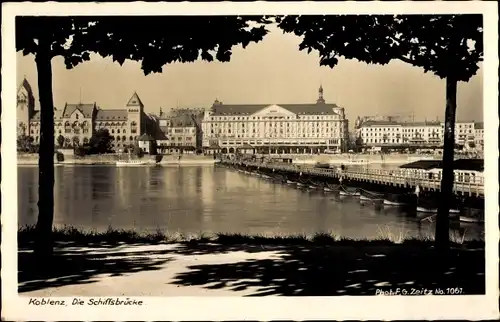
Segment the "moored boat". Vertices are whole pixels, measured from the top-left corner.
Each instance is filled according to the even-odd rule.
[[[402,206],[406,204],[404,202],[394,201],[392,200],[384,199],[383,202],[384,205],[391,206]]]
[[[357,189],[353,189],[345,188],[341,186],[341,189],[339,191],[339,195],[342,196],[360,196],[360,191]]]
[[[460,222],[471,223],[483,223],[484,221],[482,219],[474,217],[464,216],[459,216],[459,218]]]
[[[329,183],[325,183],[323,190],[326,192],[334,192],[338,190],[338,186],[327,184]]]
[[[144,161],[140,160],[118,160],[120,161],[116,161],[116,166],[119,167],[125,167],[138,166],[142,166],[148,164]]]
[[[429,213],[436,214],[438,213],[438,209],[436,208],[429,208],[418,206],[416,209],[417,212],[424,213]],[[460,210],[456,209],[450,209],[449,212],[451,214],[456,214],[460,213]]]
[[[411,205],[415,205],[416,200],[416,196],[413,194],[400,194],[386,193],[384,197],[384,199],[383,204],[387,206],[404,207]]]
[[[367,201],[378,202],[378,201],[382,202],[383,200],[384,194],[368,191],[369,190],[360,189],[360,195],[359,197],[361,201]]]

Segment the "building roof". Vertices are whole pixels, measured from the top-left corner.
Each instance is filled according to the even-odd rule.
[[[458,159],[454,161],[453,168],[457,170],[484,171],[484,159]],[[442,169],[442,160],[421,160],[402,165],[400,168],[407,169],[421,169],[425,170],[436,169]]]
[[[57,121],[62,120],[63,112],[62,110],[57,110],[55,107],[54,109],[54,120]],[[31,120],[29,121],[40,121],[40,111],[38,110],[36,110],[32,116]]]
[[[142,107],[144,106],[140,98],[137,93],[138,92],[134,92],[134,93],[130,99],[129,100],[126,106],[131,106]]]
[[[421,121],[419,122],[403,122],[402,125],[405,126],[441,126],[442,123],[439,121]]]
[[[221,147],[217,144],[212,144],[207,148],[210,149],[221,149]]]
[[[146,134],[142,134],[138,139],[138,141],[153,141],[155,140],[151,135],[144,133]]]
[[[28,93],[33,94],[32,88],[30,84],[29,83],[25,77],[21,83],[18,88],[18,92],[24,87],[27,91]]]
[[[246,143],[244,144],[240,147],[237,148],[239,149],[253,149],[254,147],[249,144]]]
[[[319,115],[323,114],[332,115],[338,114],[333,111],[334,108],[340,108],[335,104],[275,104],[276,105],[285,109],[293,113],[300,115]],[[221,104],[212,106],[212,115],[216,116],[231,115],[250,115],[256,113],[261,110],[265,108],[274,104],[266,104],[242,105],[232,105]]]
[[[369,120],[361,123],[360,127],[371,126],[405,126],[409,127],[416,126],[440,126],[443,124],[439,121],[432,121],[410,122],[401,122],[386,120]]]
[[[107,109],[109,110],[98,109],[97,113],[96,114],[96,121],[126,121],[128,118],[128,114],[126,109]]]
[[[97,108],[96,107],[95,103],[89,104],[81,104],[83,103],[75,104],[70,104],[66,103],[64,108],[63,109],[63,113],[62,117],[64,118],[68,118],[77,110],[81,112],[84,116],[86,118],[91,118],[93,114],[94,108]]]
[[[418,160],[420,161],[415,161],[407,164],[401,165],[400,168],[405,169],[420,169],[427,170],[439,167],[442,161],[438,160]]]
[[[196,123],[194,119],[191,115],[186,114],[182,114],[171,118],[171,127],[195,127],[196,125]]]
[[[484,160],[482,159],[458,159],[454,161],[453,169],[458,170],[466,170],[483,172],[484,170]],[[440,166],[439,164],[438,168],[442,168],[441,164]]]
[[[394,121],[380,120],[370,120],[368,121],[362,122],[360,126],[362,127],[367,126],[400,126],[403,124]]]

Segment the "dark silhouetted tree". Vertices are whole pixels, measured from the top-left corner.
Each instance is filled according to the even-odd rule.
[[[208,61],[218,60],[225,63],[230,60],[232,47],[236,45],[246,47],[249,43],[259,41],[268,33],[263,24],[267,22],[261,17],[217,16],[135,16],[83,17],[17,16],[16,21],[16,49],[26,55],[34,55],[37,68],[41,119],[39,163],[39,215],[37,223],[37,240],[35,250],[41,256],[52,255],[52,234],[54,199],[54,114],[52,86],[52,57],[63,56],[68,69],[90,59],[90,53],[97,53],[104,57],[110,57],[121,64],[126,60],[141,61],[144,73],[161,72],[164,65],[176,62],[192,62],[200,59]]]
[[[62,148],[64,146],[65,140],[64,136],[60,135],[57,138],[57,142],[59,147]]]
[[[370,64],[387,64],[392,60],[399,60],[415,66],[423,68],[424,72],[430,72],[446,80],[446,99],[443,162],[443,173],[441,185],[442,201],[439,206],[436,225],[435,244],[438,249],[445,250],[449,248],[449,211],[453,193],[454,172],[453,167],[457,85],[460,80],[466,82],[476,74],[483,57],[483,23],[481,14],[472,14],[468,15],[406,15],[402,16],[382,15],[295,16],[277,17],[278,26],[285,32],[294,34],[303,38],[298,49],[310,51],[315,50],[319,52],[320,64],[333,68],[338,62],[338,58],[355,59]]]
[[[89,149],[87,154],[103,154],[112,152],[112,142],[113,140],[110,134],[108,129],[99,129],[94,133],[90,139],[88,144],[85,147]]]
[[[33,137],[24,135],[19,135],[17,138],[17,150],[23,152],[28,152],[32,148],[34,141]]]

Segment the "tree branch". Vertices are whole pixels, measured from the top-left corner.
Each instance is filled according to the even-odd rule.
[[[406,57],[402,55],[397,57],[396,58],[406,63],[410,64],[414,66],[419,66],[416,61],[416,60],[411,59]]]

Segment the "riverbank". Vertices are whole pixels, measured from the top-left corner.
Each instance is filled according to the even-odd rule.
[[[159,163],[156,162],[155,156],[146,155],[141,160],[145,162],[148,165],[214,165],[217,161],[212,156],[196,155],[182,155],[180,159],[178,155],[164,155]],[[64,155],[64,161],[60,161],[54,160],[54,164],[57,166],[92,165],[112,165],[114,166],[119,159],[119,156],[115,154],[111,154],[107,155],[93,155],[82,157],[77,157],[73,155]],[[19,154],[17,160],[17,166],[38,166],[38,154]]]
[[[236,234],[226,234],[187,236],[159,232],[142,234],[137,232],[110,230],[101,233],[80,231],[73,228],[55,229],[54,234],[55,240],[54,255],[46,269],[37,264],[30,250],[34,232],[32,228],[24,228],[18,232],[19,246],[19,291],[22,296],[253,296],[279,295],[296,296],[373,295],[392,290],[434,290],[439,287],[448,294],[455,292],[468,295],[484,293],[484,241],[455,242],[447,256],[438,256],[432,246],[432,240],[407,239],[398,244],[383,236],[377,240],[348,240],[324,233],[311,236],[252,236]]]
[[[378,245],[413,244],[429,247],[434,244],[434,237],[431,232],[419,238],[409,237],[405,231],[401,230],[391,231],[389,227],[380,227],[378,239],[356,239],[346,238],[331,232],[319,232],[315,234],[293,234],[289,235],[272,233],[266,234],[249,235],[238,233],[214,233],[184,234],[177,232],[169,232],[158,229],[153,231],[124,230],[109,228],[105,231],[83,230],[70,226],[62,226],[53,228],[53,236],[55,240],[62,242],[75,242],[84,244],[103,243],[111,244],[130,243],[165,243],[169,244],[198,243],[212,243],[230,245],[240,244],[253,245],[336,245],[340,246],[361,244]],[[453,247],[463,247],[484,248],[484,239],[468,239],[466,234],[450,233],[450,240]],[[18,229],[18,245],[27,245],[35,236],[35,226],[25,226]]]

